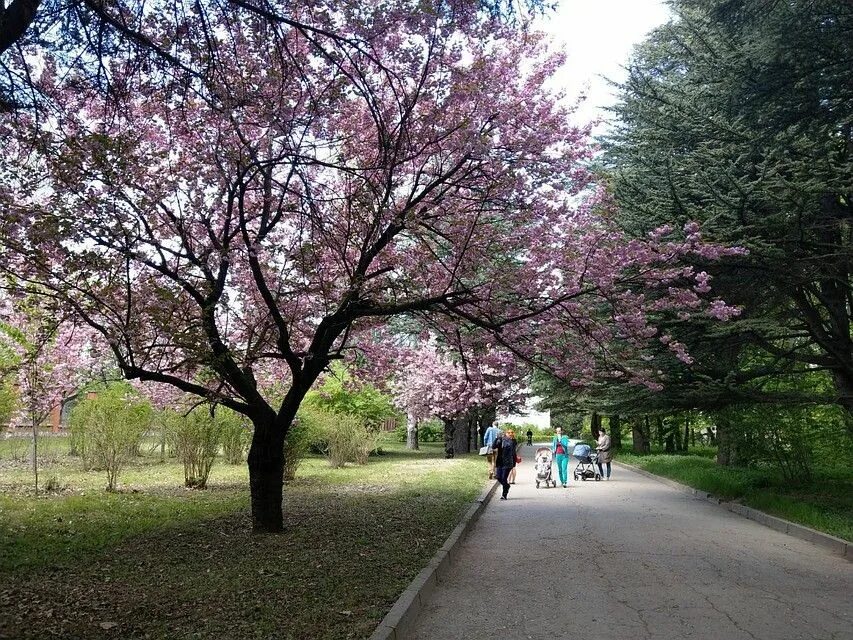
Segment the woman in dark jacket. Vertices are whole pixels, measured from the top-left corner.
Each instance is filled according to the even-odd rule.
[[[496,458],[496,474],[497,480],[502,484],[502,500],[506,500],[510,485],[508,478],[509,474],[516,464],[517,449],[518,445],[512,430],[508,430],[495,440],[494,446]]]

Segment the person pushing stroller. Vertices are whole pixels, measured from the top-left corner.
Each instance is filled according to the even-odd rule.
[[[555,427],[555,437],[552,439],[551,448],[557,467],[560,482],[563,488],[567,487],[568,479],[568,466],[571,450],[568,436],[563,435],[561,427]]]

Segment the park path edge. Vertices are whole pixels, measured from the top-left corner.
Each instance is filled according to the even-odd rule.
[[[459,523],[450,534],[442,546],[434,555],[428,564],[417,575],[399,597],[368,640],[404,640],[412,624],[438,582],[446,576],[455,562],[459,548],[472,527],[478,519],[499,485],[496,481],[490,480],[479,496],[470,506]]]
[[[697,489],[668,478],[660,476],[634,465],[614,461],[614,465],[622,467],[667,485],[673,488],[706,500],[722,508],[775,530],[812,543],[844,558],[849,562],[853,562],[853,543],[831,535],[766,513],[736,502],[723,500],[705,491]]]

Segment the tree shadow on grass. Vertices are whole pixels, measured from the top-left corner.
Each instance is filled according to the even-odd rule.
[[[40,570],[25,578],[0,574],[0,594],[4,615],[0,625],[0,637],[35,638],[53,637],[72,638],[303,638],[330,639],[367,637],[396,598],[447,537],[472,498],[471,490],[437,485],[373,493],[341,493],[335,487],[289,486],[286,498],[286,533],[282,535],[250,535],[248,517],[244,512],[157,531],[131,539],[72,568]]]

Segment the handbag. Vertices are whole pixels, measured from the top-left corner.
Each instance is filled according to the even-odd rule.
[[[491,447],[487,446],[484,446],[479,449],[479,455],[482,456],[489,455],[494,452],[493,451]]]

